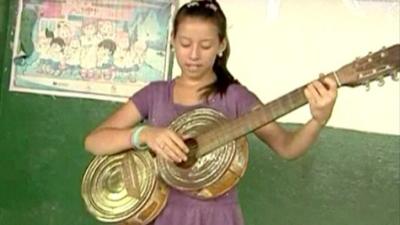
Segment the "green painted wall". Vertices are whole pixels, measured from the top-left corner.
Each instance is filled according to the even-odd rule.
[[[4,50],[6,46],[6,40],[7,34],[6,36],[7,31],[8,17],[7,18],[8,13],[8,9],[9,3],[7,0],[0,0],[0,44],[0,68],[3,68],[3,64]],[[0,85],[1,83],[1,76],[0,78]]]
[[[243,210],[249,225],[365,225],[400,225],[399,192],[400,136],[381,135],[340,129],[326,128],[321,134],[320,138],[309,153],[295,161],[285,161],[278,158],[270,151],[265,151],[264,146],[255,136],[250,136],[251,150],[249,166],[246,175],[240,184],[240,191]]]
[[[400,140],[399,136],[383,135],[339,129],[326,128],[318,141],[308,154],[296,161],[287,161],[279,159],[252,135],[249,136],[250,144],[250,160],[248,170],[239,185],[240,202],[248,225],[399,225],[400,208],[399,203],[399,192]],[[85,135],[119,105],[115,103],[90,100],[63,98],[11,92],[8,91],[11,51],[9,47],[11,30],[6,28],[14,21],[16,1],[0,0],[0,57],[4,57],[1,73],[0,110],[0,149],[2,154],[0,158],[0,225],[81,225],[100,224],[87,214],[80,196],[80,183],[84,170],[92,157],[83,150],[82,142]]]

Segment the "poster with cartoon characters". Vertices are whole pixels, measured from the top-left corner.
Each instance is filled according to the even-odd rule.
[[[11,91],[16,91],[45,94],[99,99],[117,101],[124,101],[135,92],[151,81],[167,79],[171,66],[169,55],[170,20],[176,5],[176,1],[168,0],[63,0],[45,0],[41,1],[27,0],[20,0],[13,53],[13,61],[10,88]],[[33,48],[29,55],[21,46],[21,15],[25,12],[29,12],[34,15],[29,20],[33,24],[29,34]]]

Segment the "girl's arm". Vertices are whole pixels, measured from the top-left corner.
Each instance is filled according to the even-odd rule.
[[[328,121],[331,115],[337,94],[337,89],[336,82],[331,79],[327,78],[322,81],[314,81],[307,86],[305,90],[305,94],[308,100],[312,117],[306,124],[296,131],[288,131],[279,126],[276,122],[269,123],[255,131],[256,135],[282,157],[288,159],[296,158],[304,154],[307,150],[317,138],[321,129]]]
[[[120,152],[134,147],[131,142],[132,136],[132,128],[142,120],[141,116],[137,108],[133,102],[129,101],[108,118],[88,135],[85,140],[85,148],[93,154],[98,155],[111,154]],[[140,131],[138,144],[146,144],[151,151],[171,161],[180,162],[187,159],[187,158],[184,152],[188,152],[188,148],[184,143],[180,136],[167,128],[157,127],[147,125]]]
[[[129,101],[121,107],[103,122],[96,128],[86,136],[85,141],[85,148],[93,154],[98,155],[111,154],[120,152],[127,149],[132,148],[131,141],[131,133],[132,127],[141,121],[141,116],[136,106],[132,101]]]

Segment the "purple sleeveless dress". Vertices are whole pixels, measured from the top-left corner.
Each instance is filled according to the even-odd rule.
[[[148,120],[149,125],[167,127],[174,119],[183,113],[201,107],[207,107],[212,108],[222,113],[228,118],[235,118],[244,113],[250,111],[258,101],[257,97],[243,86],[239,84],[233,84],[228,87],[226,95],[222,97],[215,95],[206,103],[191,106],[187,106],[173,103],[173,86],[176,80],[158,81],[151,83],[133,95],[131,99],[138,109],[142,117]],[[207,200],[203,200],[197,199],[175,189],[171,188],[166,206],[155,220],[153,225],[243,225],[244,223],[235,188],[216,198]]]

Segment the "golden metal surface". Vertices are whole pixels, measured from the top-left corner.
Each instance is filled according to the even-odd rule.
[[[160,157],[157,158],[157,165],[161,176],[167,184],[177,189],[190,192],[197,192],[216,183],[226,172],[229,168],[236,154],[236,141],[231,141],[212,152],[199,158],[197,162],[192,167],[186,168],[179,167],[174,163],[168,161]],[[171,123],[170,128],[179,133],[186,134],[192,137],[196,137],[199,133],[204,131],[211,127],[222,123],[225,119],[222,113],[216,111],[208,108],[199,108],[182,115]]]
[[[241,177],[243,176],[246,170],[248,161],[248,143],[246,137],[243,137],[236,140],[236,144],[237,148],[235,156],[229,167],[220,179],[214,183],[210,185],[197,190],[190,193],[194,196],[198,198],[205,199],[214,198],[223,194],[227,192],[239,182]]]
[[[114,155],[96,156],[90,163],[83,177],[81,191],[84,201],[89,212],[99,220],[105,222],[120,222],[128,219],[138,222],[135,224],[145,224],[151,221],[163,208],[167,198],[168,193],[167,188],[164,183],[159,181],[156,176],[154,160],[148,151],[128,151]]]

